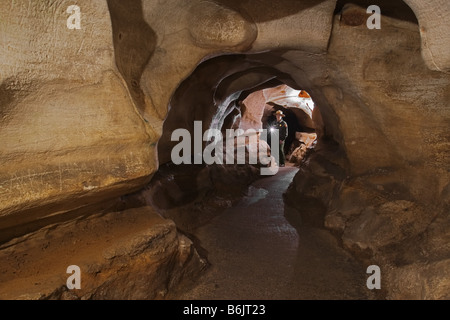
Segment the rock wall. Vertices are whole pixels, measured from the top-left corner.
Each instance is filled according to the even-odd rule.
[[[115,64],[111,24],[107,4],[102,1],[79,1],[82,17],[81,30],[69,30],[66,22],[70,15],[66,12],[72,1],[3,1],[0,5],[1,40],[0,57],[0,94],[1,100],[0,133],[2,140],[0,147],[0,230],[15,227],[62,212],[72,210],[137,189],[147,182],[157,166],[154,151],[156,137],[150,127],[145,125]]]
[[[333,230],[347,248],[369,265],[376,264],[381,266],[386,278],[382,281],[385,297],[392,299],[448,299],[449,284],[447,272],[450,254],[447,243],[450,230],[448,210],[449,167],[448,102],[449,75],[429,70],[422,57],[418,26],[412,23],[384,17],[381,31],[369,31],[365,25],[348,25],[346,21],[354,21],[351,16],[365,14],[362,8],[347,6],[335,20],[327,57],[328,73],[319,83],[325,99],[318,105],[324,120],[324,130],[339,129],[339,135],[331,131],[333,139],[319,139],[319,145],[296,177],[287,198],[289,203],[300,211],[302,221]],[[339,125],[331,128],[326,123],[334,117]],[[323,109],[323,102],[327,103],[333,113]],[[298,58],[298,53],[289,53],[293,61]]]
[[[449,17],[450,11],[449,5],[445,1],[437,0],[429,1],[426,3],[416,0],[404,0],[413,10],[416,15],[419,22],[422,42],[422,55],[428,67],[433,70],[448,72],[450,69],[450,55],[448,55],[450,39],[450,21],[444,17]]]

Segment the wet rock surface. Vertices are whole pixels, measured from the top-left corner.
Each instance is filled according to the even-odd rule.
[[[247,196],[207,224],[193,231],[199,245],[210,263],[210,267],[191,290],[175,296],[179,299],[210,299],[214,300],[227,299],[263,299],[286,300],[309,299],[368,299],[372,297],[366,286],[366,268],[358,262],[347,252],[341,248],[335,238],[328,231],[303,224],[291,225],[285,216],[289,208],[285,206],[282,195],[298,170],[294,167],[281,168],[276,176],[259,180],[252,185]]]

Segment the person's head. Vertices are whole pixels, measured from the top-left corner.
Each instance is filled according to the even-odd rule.
[[[284,115],[283,111],[279,110],[275,113],[275,114],[277,121],[280,122],[285,115]]]

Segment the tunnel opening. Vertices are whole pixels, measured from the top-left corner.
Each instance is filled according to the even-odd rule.
[[[289,73],[276,69],[272,64],[283,63],[281,53],[255,55],[229,55],[212,58],[201,63],[192,74],[183,81],[173,95],[170,102],[168,114],[164,122],[161,137],[158,144],[158,157],[160,166],[171,162],[174,148],[180,141],[173,138],[173,133],[177,130],[182,129],[187,130],[193,137],[196,132],[194,127],[196,123],[201,122],[201,134],[197,130],[197,135],[203,136],[207,130],[218,130],[225,138],[227,130],[268,130],[275,119],[274,113],[280,110],[284,112],[285,119],[289,126],[285,149],[287,157],[291,155],[300,144],[311,146],[310,139],[314,142],[320,134],[325,140],[329,138],[333,139],[331,132],[336,130],[327,130],[322,119],[319,108],[315,108],[315,103],[308,92],[304,90],[305,86],[298,85]],[[203,141],[203,148],[211,141]],[[192,159],[191,163],[200,164]],[[216,73],[211,75],[211,69]]]
[[[152,181],[140,195],[140,201],[158,208],[164,216],[175,221],[180,231],[189,234],[195,229],[203,225],[253,192],[251,185],[262,178],[261,167],[280,166],[273,158],[269,164],[249,163],[252,140],[246,133],[260,130],[268,132],[268,137],[258,136],[257,145],[264,142],[270,156],[271,138],[270,129],[276,119],[275,115],[276,111],[283,111],[288,128],[284,151],[288,167],[297,170],[320,143],[327,145],[334,141],[334,128],[327,128],[323,119],[330,119],[322,116],[320,102],[326,106],[326,100],[318,98],[318,104],[314,98],[320,91],[309,84],[305,72],[293,66],[283,55],[285,51],[259,54],[243,55],[223,55],[202,61],[191,74],[184,79],[173,93],[158,145],[159,168]],[[237,162],[226,163],[227,155],[225,138],[223,142],[223,163],[208,164],[203,160],[196,162],[194,140],[198,136],[204,138],[211,129],[227,138],[227,131],[240,132],[246,139],[239,143],[239,133],[234,138],[234,146],[244,145],[245,153],[245,162],[239,162],[239,156],[232,159]],[[174,133],[181,129],[192,137],[187,144],[189,156],[185,157],[186,162],[173,163],[173,150],[177,149],[177,154],[184,156],[185,151],[176,148],[186,141],[179,136],[174,138]],[[201,141],[201,152],[213,142],[207,139]],[[293,175],[288,183],[284,182],[286,189],[292,181]],[[340,149],[339,144],[335,143],[333,148]]]
[[[395,54],[383,52],[371,60],[365,57],[361,63],[365,69],[361,83],[369,83],[366,88],[360,89],[345,77],[352,73],[344,68],[353,69],[348,65],[340,69],[342,76],[320,74],[315,65],[324,66],[333,72],[333,66],[322,61],[320,57],[285,50],[266,53],[249,55],[226,55],[205,60],[182,82],[174,93],[170,102],[169,111],[158,146],[158,154],[162,173],[164,169],[170,167],[170,152],[175,144],[170,138],[172,132],[181,126],[193,133],[195,121],[203,121],[204,130],[213,128],[223,132],[229,128],[239,128],[246,106],[244,102],[246,98],[265,89],[285,85],[297,90],[305,90],[313,96],[318,105],[313,111],[313,125],[301,130],[317,136],[316,148],[321,151],[314,154],[310,161],[312,169],[303,169],[301,173],[304,177],[293,186],[291,191],[296,198],[288,201],[293,210],[286,213],[292,225],[299,225],[306,222],[318,227],[328,227],[339,239],[343,237],[345,226],[356,220],[353,207],[365,206],[345,203],[359,198],[353,189],[365,189],[372,197],[372,186],[362,187],[352,180],[346,188],[343,200],[335,198],[343,182],[350,176],[347,150],[355,148],[368,143],[350,132],[356,126],[355,120],[369,125],[368,131],[378,132],[380,137],[384,137],[382,129],[376,128],[378,124],[367,120],[371,118],[376,119],[379,115],[369,110],[371,105],[378,103],[378,97],[374,97],[379,83],[378,66],[385,67],[382,62],[389,64],[390,59],[396,59]],[[189,197],[182,198],[184,191],[177,182],[166,188],[167,192],[159,192],[159,199],[177,189],[175,197],[180,197],[185,213],[178,212],[170,217],[182,228],[187,224],[193,228],[206,221],[199,218],[201,210],[193,212],[188,205],[195,202],[198,209],[204,199],[211,198],[219,187],[224,195],[231,194],[238,189],[232,187],[243,183],[239,176],[234,180],[226,179],[232,171],[239,172],[234,168],[228,172],[224,168],[214,169],[222,175],[212,178],[210,169],[200,164],[197,168],[202,176],[201,180],[185,174],[185,186],[191,193]],[[365,157],[374,162],[369,165],[362,162],[353,174],[360,176],[367,174],[368,168],[383,168],[387,172],[397,165],[400,157],[396,155],[385,161],[381,154],[370,154]],[[356,245],[345,245],[358,256],[368,259],[374,255],[371,250],[358,248]],[[271,112],[281,110],[286,114],[292,113],[292,109],[276,101],[271,101]],[[199,180],[210,181],[201,186],[206,186],[200,197],[197,191]],[[379,150],[383,150],[381,140],[372,136],[371,142],[380,145]],[[367,101],[363,95],[364,90],[372,90],[369,95],[372,101]],[[223,198],[224,202],[223,210],[232,204]],[[250,181],[258,178],[249,170]],[[169,170],[165,172],[173,179],[178,180]],[[385,186],[377,185],[378,191],[384,191]],[[177,170],[192,170],[192,165]],[[328,208],[326,204],[337,203],[335,207]],[[331,63],[338,63],[340,58],[331,59]],[[238,196],[245,195],[245,190],[241,189]],[[273,119],[273,115],[269,114],[266,120]],[[313,76],[320,79],[314,83]],[[333,213],[326,218],[327,211]],[[368,173],[378,174],[381,170]],[[319,215],[310,215],[319,211]],[[171,211],[176,206],[170,206]]]
[[[257,242],[263,240],[258,236],[252,238],[251,224],[265,226],[257,232],[263,234],[262,238],[279,240],[283,245],[265,258],[266,270],[276,270],[287,256],[291,257],[300,241],[297,234],[305,222],[322,230],[325,208],[322,204],[307,197],[297,196],[297,203],[293,203],[284,197],[299,168],[314,151],[316,147],[328,150],[330,158],[319,158],[320,163],[337,167],[335,172],[341,179],[345,175],[343,169],[333,163],[333,156],[344,154],[340,145],[335,139],[339,136],[333,113],[328,112],[324,117],[320,111],[327,110],[327,102],[319,88],[310,85],[305,72],[294,67],[282,56],[287,52],[273,52],[264,54],[220,56],[204,61],[181,83],[173,94],[158,146],[160,168],[155,179],[162,187],[149,196],[151,203],[162,210],[164,216],[175,221],[179,230],[193,241],[198,251],[212,265],[219,266],[220,259],[241,260],[241,246],[251,248],[248,255],[260,260],[265,249],[272,247]],[[280,171],[272,177],[262,177],[257,166],[246,164],[236,165],[195,163],[194,154],[189,164],[177,165],[173,163],[171,151],[182,141],[172,137],[173,133],[181,127],[194,136],[196,132],[195,122],[203,123],[201,137],[212,129],[226,135],[227,130],[270,130],[276,119],[276,111],[283,111],[289,130],[284,151],[291,171]],[[332,249],[332,240],[318,231],[310,233],[306,236],[314,249],[314,238],[325,239]],[[236,278],[254,279],[236,265]],[[223,241],[224,245],[232,243],[237,246],[234,253],[221,251]],[[305,267],[299,263],[286,267],[289,273],[293,267],[300,275]],[[282,291],[296,290],[297,279],[291,284],[286,286]],[[191,293],[191,287],[177,297],[189,298]],[[206,276],[206,282],[217,282],[216,276]],[[224,293],[228,290],[228,282],[220,284]],[[301,211],[306,211],[311,219],[300,217]],[[214,235],[207,232],[209,226],[213,226]],[[202,149],[208,146],[209,141],[204,141]],[[346,255],[340,251],[338,260]],[[323,184],[330,185],[330,181],[323,180]],[[328,120],[334,125],[328,127]],[[278,257],[285,252],[286,257]],[[297,259],[302,260],[300,252]]]

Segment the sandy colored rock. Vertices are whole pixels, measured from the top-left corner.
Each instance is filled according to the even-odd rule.
[[[264,110],[266,103],[265,97],[264,96],[263,91],[258,91],[248,96],[243,102],[244,106],[241,106],[242,116],[240,123],[240,129],[245,131],[249,129],[254,129],[256,130],[263,129],[263,125],[262,120],[264,114]]]
[[[404,0],[414,11],[419,21],[422,43],[422,55],[428,67],[433,70],[444,71],[450,71],[450,65],[449,45],[450,41],[449,34],[450,28],[450,20],[441,17],[448,17],[450,13],[450,5],[448,2],[441,0],[437,0],[429,1],[426,3],[416,0]]]
[[[120,75],[115,66],[114,53],[111,37],[111,23],[106,2],[81,1],[83,22],[80,30],[69,30],[66,25],[70,15],[65,11],[73,3],[61,0],[57,5],[46,2],[5,1],[1,5],[2,40],[6,44],[1,46],[1,102],[0,131],[2,142],[0,148],[2,167],[0,173],[0,230],[31,222],[37,219],[75,209],[90,203],[101,201],[141,187],[150,177],[156,167],[156,159],[153,151],[155,139],[152,129],[146,125],[136,109]],[[46,205],[53,205],[52,210],[42,209]]]
[[[0,5],[0,107],[0,163],[0,244],[28,234],[32,251],[58,246],[58,236],[48,239],[36,230],[47,228],[59,217],[57,228],[65,228],[64,220],[81,219],[71,230],[78,230],[88,222],[86,209],[93,205],[99,206],[146,187],[160,165],[170,162],[171,134],[178,127],[193,132],[193,121],[202,121],[205,128],[225,129],[224,124],[236,125],[241,110],[237,100],[259,90],[283,84],[308,91],[317,106],[307,127],[317,132],[318,142],[302,166],[286,196],[291,220],[335,230],[348,249],[365,261],[380,263],[389,281],[386,297],[399,298],[446,298],[449,247],[446,229],[449,219],[449,95],[448,22],[443,18],[450,8],[444,0],[434,0],[425,5],[413,0],[407,0],[419,22],[394,14],[381,16],[382,30],[370,30],[365,26],[366,8],[346,4],[335,13],[336,1],[165,1],[131,1],[126,7],[119,1],[78,1],[83,19],[80,30],[69,30],[66,26],[70,1],[19,1],[3,1]],[[165,297],[167,273],[178,276],[172,264],[174,256],[188,257],[189,240],[177,240],[175,225],[162,221],[160,246],[168,253],[147,271],[145,281],[156,283],[152,294],[145,291],[143,280],[129,279],[127,273],[118,273],[111,285],[105,279],[118,271],[102,260],[125,261],[137,275],[149,266],[138,259],[152,243],[153,231],[121,230],[130,236],[106,252],[99,265],[89,264],[91,291],[84,293],[83,298],[128,297]],[[234,175],[221,167],[195,176],[200,190],[232,193],[239,174],[252,174],[233,167]],[[4,248],[1,252],[18,270],[17,278],[4,279],[5,296],[19,297],[12,288],[23,288],[30,283],[19,253],[22,249],[17,242],[16,253]],[[57,271],[49,275],[46,290],[28,291],[23,298],[77,298],[70,292],[63,292]],[[185,194],[187,182],[169,183],[162,186],[161,204],[182,205],[191,198]],[[92,259],[90,250],[78,252],[86,260]],[[98,233],[100,240],[109,231],[102,226]],[[260,124],[240,118],[239,125]],[[404,279],[421,282],[407,287]],[[113,218],[102,223],[121,221],[113,214]],[[48,261],[56,258],[56,253],[49,253]],[[184,220],[196,219],[185,214]]]
[[[178,234],[175,225],[172,221],[163,219],[150,208],[144,207],[121,212],[97,215],[55,226],[51,226],[40,231],[2,245],[1,255],[2,259],[0,297],[7,300],[67,299],[123,300],[163,298],[184,281],[188,279],[192,280],[205,265],[193,248],[191,242],[183,236]],[[68,267],[74,265],[79,266],[81,270],[81,290],[68,290],[66,282],[71,274],[66,273]]]

